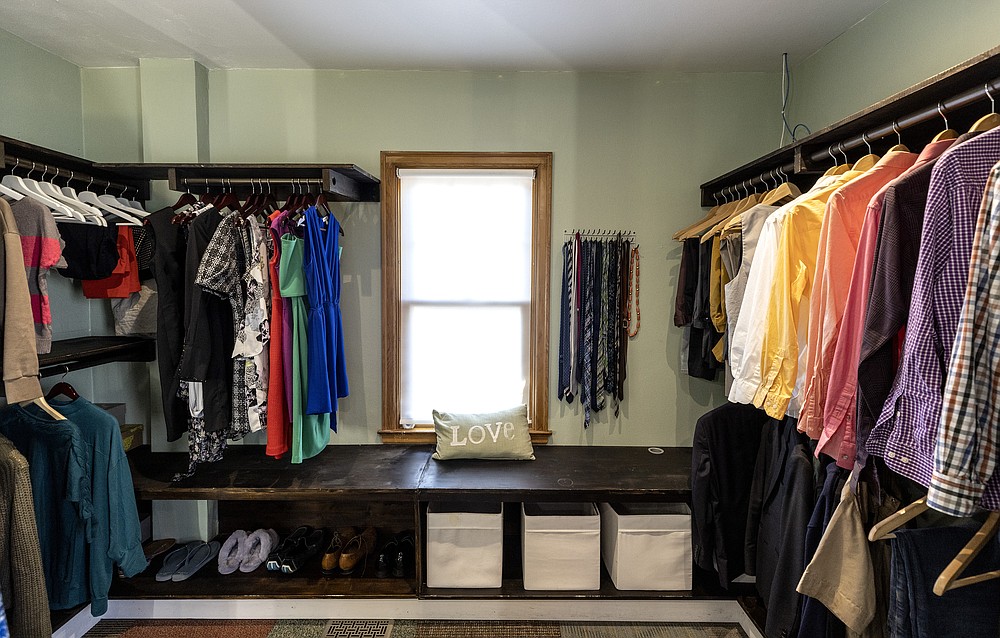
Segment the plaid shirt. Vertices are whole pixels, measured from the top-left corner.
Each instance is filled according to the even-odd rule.
[[[1000,129],[995,129],[950,149],[940,157],[932,172],[903,351],[899,371],[868,444],[869,451],[884,457],[886,463],[892,470],[925,486],[930,485],[945,380],[968,275],[974,229],[988,175],[1000,158]],[[984,505],[988,502],[1000,510],[1000,486],[991,482],[984,495]],[[885,442],[884,452],[877,447],[881,441]]]
[[[1000,187],[1000,163],[990,173],[975,230],[967,284],[947,376],[928,502],[934,508],[954,516],[971,516],[995,470],[1000,409],[1000,295]]]

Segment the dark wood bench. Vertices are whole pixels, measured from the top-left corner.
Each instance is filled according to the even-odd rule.
[[[431,458],[432,446],[363,445],[359,446],[330,446],[318,456],[299,465],[267,457],[260,446],[231,446],[222,462],[200,466],[193,477],[171,484],[171,476],[187,467],[186,453],[154,453],[144,446],[129,453],[136,496],[142,503],[154,500],[218,500],[219,530],[226,535],[236,529],[274,528],[283,535],[302,524],[326,527],[372,524],[385,535],[412,528],[421,548],[427,502],[436,501],[519,502],[566,501],[631,501],[690,502],[690,447],[664,448],[655,454],[645,447],[535,446],[536,461],[436,461]],[[438,589],[426,587],[421,552],[417,556],[415,572],[403,578],[375,579],[374,556],[359,577],[321,578],[318,562],[291,577],[280,577],[265,571],[221,576],[210,567],[184,583],[156,583],[153,577],[156,565],[141,576],[117,581],[111,593],[114,598],[287,598],[366,597],[477,598],[680,598],[703,597],[697,591],[655,592],[618,591],[604,573],[600,591],[527,592],[521,585],[519,507],[506,507],[505,514],[504,583],[501,589]]]

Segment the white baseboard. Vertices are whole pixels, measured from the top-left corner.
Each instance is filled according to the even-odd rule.
[[[750,638],[763,638],[737,602],[728,600],[499,600],[476,599],[454,600],[380,599],[235,599],[231,600],[111,600],[105,619],[400,619],[467,620],[551,620],[593,622],[738,622]],[[101,619],[90,617],[89,606],[55,633],[53,638],[80,638]]]

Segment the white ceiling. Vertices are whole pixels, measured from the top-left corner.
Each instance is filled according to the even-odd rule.
[[[617,71],[659,69],[687,71],[779,71],[781,53],[787,51],[793,63],[814,52],[875,10],[884,0],[4,0],[0,5],[0,28],[82,67],[135,66],[139,58],[194,58],[212,69],[257,68],[531,70],[586,70]]]

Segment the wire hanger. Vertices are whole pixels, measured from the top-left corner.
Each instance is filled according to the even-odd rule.
[[[942,103],[938,101],[937,108],[938,112],[944,121],[945,129],[933,137],[931,142],[936,142],[949,139],[955,139],[958,135],[956,131],[950,128]]]
[[[990,90],[989,82],[984,85],[984,90],[986,97],[988,97],[991,103],[991,112],[977,120],[970,129],[970,132],[984,132],[996,128],[1000,125],[1000,116],[996,112],[995,100]]]

